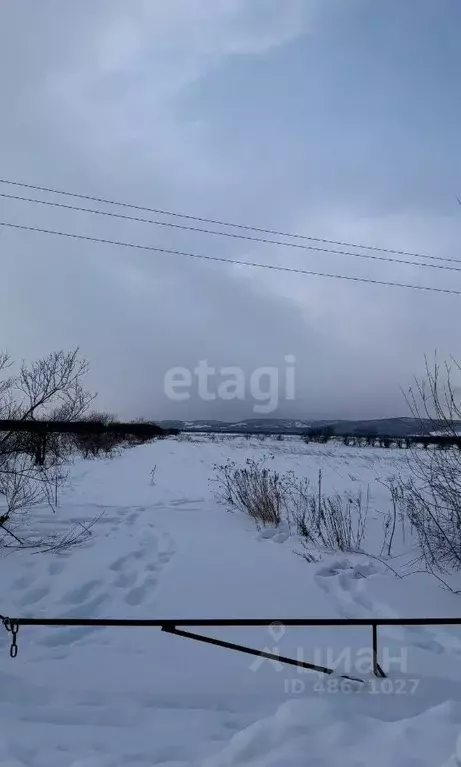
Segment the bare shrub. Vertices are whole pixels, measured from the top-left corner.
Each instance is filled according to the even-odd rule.
[[[89,432],[85,433],[77,433],[69,435],[74,450],[85,459],[103,456],[107,457],[115,451],[124,441],[124,437],[118,434],[107,432]],[[99,423],[105,426],[115,422],[116,418],[114,414],[93,411],[80,420],[90,423]]]
[[[311,547],[326,549],[330,551],[361,552],[369,506],[369,488],[364,496],[362,490],[354,494],[349,492],[343,495],[337,493],[327,496],[322,493],[321,480],[321,473],[319,472],[318,488],[312,488],[308,480],[291,478],[289,485],[289,499],[290,518],[295,525],[297,534],[301,537],[305,550],[309,551]]]
[[[279,473],[264,466],[264,457],[259,461],[247,459],[245,466],[241,467],[230,461],[223,465],[214,467],[217,472],[215,481],[218,485],[217,498],[232,509],[246,513],[258,524],[278,526],[283,518],[286,499],[286,490],[284,478]]]
[[[310,441],[324,444],[328,442],[334,435],[334,427],[330,425],[326,425],[322,427],[311,427],[306,431],[304,436],[306,443],[309,443]]]
[[[384,537],[381,552],[381,556],[385,553],[389,558],[392,554],[392,549],[398,521],[401,525],[402,539],[403,543],[405,543],[407,515],[405,485],[401,478],[393,475],[384,480],[378,480],[389,492],[391,500],[392,509],[386,515],[384,525]]]
[[[415,387],[410,389],[406,398],[414,417],[418,419],[422,433],[434,433],[447,441],[446,450],[430,448],[423,451],[414,446],[407,453],[412,476],[403,483],[404,500],[407,516],[418,538],[425,565],[430,572],[450,568],[461,569],[461,452],[458,447],[461,412],[461,404],[458,393],[459,387],[453,378],[461,373],[460,365],[453,360],[445,362],[441,369],[436,357],[432,366],[426,361],[424,379],[415,381]]]
[[[325,496],[322,492],[321,471],[317,488],[312,488],[308,480],[296,478],[291,471],[282,475],[264,465],[265,458],[258,460],[248,459],[242,468],[232,462],[214,467],[217,472],[215,480],[218,486],[217,499],[232,509],[246,513],[258,524],[278,526],[284,520],[302,539],[307,559],[310,546],[333,551],[360,551],[364,536],[369,503],[369,491],[364,498],[362,492]]]
[[[54,510],[57,503],[58,490],[67,479],[65,460],[68,450],[64,442],[52,441],[42,435],[9,431],[0,435],[0,545],[6,548],[27,547],[29,539],[25,523],[32,508],[44,503]],[[79,360],[77,349],[69,353],[57,352],[30,364],[23,363],[16,375],[6,375],[13,365],[6,354],[0,355],[0,371],[3,375],[0,384],[0,414],[3,419],[27,421],[55,418],[70,420],[81,415],[94,397],[83,388],[82,380],[89,367],[85,360]],[[39,545],[35,537],[35,549]],[[43,545],[49,544],[42,540]]]
[[[453,475],[453,483],[449,485],[453,467],[447,464],[443,470],[438,466],[427,482],[422,483],[420,477],[412,477],[404,482],[404,497],[407,516],[417,535],[423,558],[429,570],[461,569],[461,497],[459,485],[459,477]],[[431,455],[427,464],[433,463]]]

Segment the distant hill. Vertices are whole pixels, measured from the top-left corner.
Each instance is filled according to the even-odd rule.
[[[227,422],[215,420],[178,421],[174,420],[158,421],[159,425],[164,428],[176,428],[182,431],[192,432],[197,431],[215,433],[227,433],[302,434],[311,428],[332,427],[336,436],[350,435],[359,433],[366,434],[375,434],[379,436],[402,437],[416,435],[428,435],[439,429],[443,434],[443,424],[426,419],[421,420],[413,418],[402,417],[396,418],[361,420],[311,420],[289,419],[255,419],[251,418],[235,422]],[[457,431],[461,434],[461,421],[459,421]]]

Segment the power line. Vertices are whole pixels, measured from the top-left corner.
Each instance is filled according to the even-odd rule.
[[[107,211],[103,211],[57,202],[19,196],[0,192],[0,197],[14,200],[43,205],[69,210],[88,213],[131,221],[195,232],[240,239],[247,241],[276,245],[298,249],[352,257],[429,268],[443,269],[454,271],[461,271],[461,267],[421,263],[402,259],[398,259],[387,256],[380,256],[362,253],[355,253],[324,248],[302,244],[279,241],[228,232],[216,231],[173,223],[143,218]],[[446,261],[461,264],[461,260],[443,258],[432,256],[424,256],[424,258],[440,261]]]
[[[265,264],[194,253],[186,252],[151,246],[106,239],[85,235],[41,228],[0,221],[0,226],[12,228],[18,230],[28,231],[70,238],[102,244],[108,244],[120,247],[130,248],[162,253],[215,262],[293,273],[367,283],[392,287],[396,287],[457,295],[461,295],[461,291],[457,290],[377,280],[369,278],[357,277],[325,273],[277,265]]]
[[[204,223],[250,231],[254,231],[259,233],[323,243],[343,247],[357,248],[417,258],[450,261],[458,261],[454,259],[442,259],[424,254],[369,245],[365,245],[304,235],[297,233],[292,233],[229,222],[187,214],[144,206],[67,191],[0,178],[0,183],[43,192],[76,198],[84,200],[127,208],[161,215],[187,219]]]

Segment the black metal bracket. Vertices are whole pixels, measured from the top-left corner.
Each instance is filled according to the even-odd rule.
[[[378,661],[378,647],[377,624],[373,622],[372,627],[372,641],[373,663],[373,671],[374,675],[381,678],[385,678],[386,675]]]
[[[161,630],[167,633],[232,650],[243,653],[306,669],[329,675],[335,672],[333,669],[273,653],[245,646],[179,629],[173,625],[167,624],[162,626]],[[363,683],[362,679],[342,674],[341,677],[348,680]],[[383,677],[385,672],[382,672]]]

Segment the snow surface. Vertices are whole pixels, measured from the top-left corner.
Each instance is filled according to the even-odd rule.
[[[193,435],[154,442],[109,460],[75,463],[72,486],[64,492],[57,515],[43,508],[32,511],[36,529],[59,528],[100,517],[89,542],[62,555],[17,553],[0,559],[1,613],[32,616],[192,618],[249,617],[458,616],[461,597],[442,589],[439,582],[420,572],[401,579],[374,556],[381,547],[384,513],[389,507],[388,491],[377,480],[407,470],[405,451],[304,444],[300,439],[268,440]],[[388,680],[375,680],[367,666],[371,636],[369,628],[286,628],[275,625],[268,628],[211,629],[203,633],[330,666],[342,659],[335,674],[329,677],[166,634],[154,628],[20,628],[18,659],[8,658],[9,636],[0,632],[0,767],[299,767],[451,767],[461,766],[461,631],[453,627],[380,629],[381,664],[390,671]],[[287,528],[260,531],[243,515],[229,513],[213,498],[214,465],[232,459],[239,463],[264,456],[276,468],[316,479],[321,467],[324,493],[370,487],[371,507],[366,545],[369,555],[321,554],[311,565],[295,554],[300,545]],[[416,552],[409,531],[402,531],[392,568],[404,571]],[[364,684],[345,683],[340,674],[346,672],[364,679]],[[154,484],[150,473],[156,464]]]

